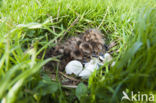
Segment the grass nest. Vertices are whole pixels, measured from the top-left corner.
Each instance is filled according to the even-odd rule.
[[[116,46],[117,46],[117,42],[112,42],[108,44],[105,43],[108,42],[106,37],[100,30],[96,29],[88,29],[83,33],[75,35],[77,36],[72,36],[64,40],[57,43],[55,47],[49,48],[48,49],[45,55],[45,59],[53,57],[56,57],[57,59],[56,61],[52,61],[46,64],[43,68],[43,72],[49,75],[50,78],[55,81],[58,79],[61,83],[62,85],[62,87],[75,88],[76,88],[79,83],[82,82],[87,85],[88,84],[88,80],[87,79],[83,79],[80,77],[73,74],[71,75],[66,74],[65,69],[66,65],[71,61],[74,60],[78,60],[83,64],[90,61],[92,57],[98,58],[100,55],[104,55],[106,53],[110,53],[112,56],[114,52],[118,52],[117,50],[115,51],[111,49]],[[105,67],[100,66],[102,67],[101,69],[105,70]],[[110,63],[109,64],[110,66]]]

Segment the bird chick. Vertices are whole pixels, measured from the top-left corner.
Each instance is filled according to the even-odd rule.
[[[79,45],[81,44],[82,40],[80,37],[72,37],[70,38],[69,38],[62,43],[59,43],[54,49],[52,53],[51,51],[52,56],[55,56],[62,55],[59,57],[60,61],[60,69],[62,70],[68,62],[74,59],[78,60],[82,60],[82,54],[80,50],[79,49]]]
[[[88,42],[83,42],[79,45],[79,49],[83,54],[84,56],[88,56],[88,58],[91,54],[92,52],[92,48],[93,49],[91,44]]]
[[[103,34],[98,30],[96,29],[90,29],[86,31],[83,36],[83,40],[90,43],[93,49],[93,52],[97,54],[98,56],[100,52],[106,52],[102,50],[106,50],[102,47],[104,47],[105,41]]]
[[[92,42],[99,43],[103,45],[105,44],[105,41],[103,35],[99,30],[95,29],[88,29],[90,30],[86,30],[85,34],[84,32],[83,40],[87,41],[88,42]]]
[[[70,56],[71,52],[72,52],[78,49],[79,45],[82,41],[79,37],[72,37],[67,40],[66,41],[66,42],[60,44],[55,47],[54,54],[61,54],[66,56]]]

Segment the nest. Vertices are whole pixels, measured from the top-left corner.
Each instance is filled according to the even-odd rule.
[[[109,49],[105,43],[105,36],[97,29],[87,29],[83,34],[76,36],[71,37],[66,40],[63,42],[58,43],[55,47],[49,49],[46,54],[45,58],[53,57],[55,56],[59,56],[58,58],[60,62],[52,62],[46,63],[48,64],[44,66],[44,69],[53,80],[56,80],[56,69],[53,68],[59,67],[58,68],[58,77],[61,82],[63,86],[72,87],[74,88],[80,81],[82,81],[79,77],[71,76],[70,76],[65,73],[64,72],[65,67],[69,61],[70,62],[72,60],[77,60],[81,62],[83,64],[89,61],[93,57],[97,57],[102,54],[105,54],[108,49]],[[88,81],[84,80],[85,83],[88,83],[86,82]]]

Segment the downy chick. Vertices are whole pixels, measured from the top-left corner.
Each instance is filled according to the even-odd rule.
[[[104,47],[105,41],[104,36],[99,30],[95,29],[90,29],[86,31],[83,36],[83,40],[90,43],[92,46],[94,54],[95,52],[98,56],[100,52],[106,52],[103,50],[106,50],[102,47]]]

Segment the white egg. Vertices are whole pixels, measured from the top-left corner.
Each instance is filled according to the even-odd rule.
[[[66,74],[73,74],[77,75],[82,71],[83,67],[83,66],[80,61],[74,60],[71,61],[67,64],[65,68]]]
[[[80,77],[84,79],[88,79],[92,72],[90,69],[84,69],[79,75]]]
[[[87,69],[93,72],[95,69],[98,69],[98,63],[99,63],[98,59],[91,59],[89,63],[86,65],[85,64],[85,69]]]
[[[89,77],[92,73],[93,71],[94,73],[94,70],[99,68],[98,64],[99,62],[97,58],[94,58],[90,60],[90,62],[85,64],[85,68],[84,69],[79,75],[81,77],[84,79],[90,78]]]

